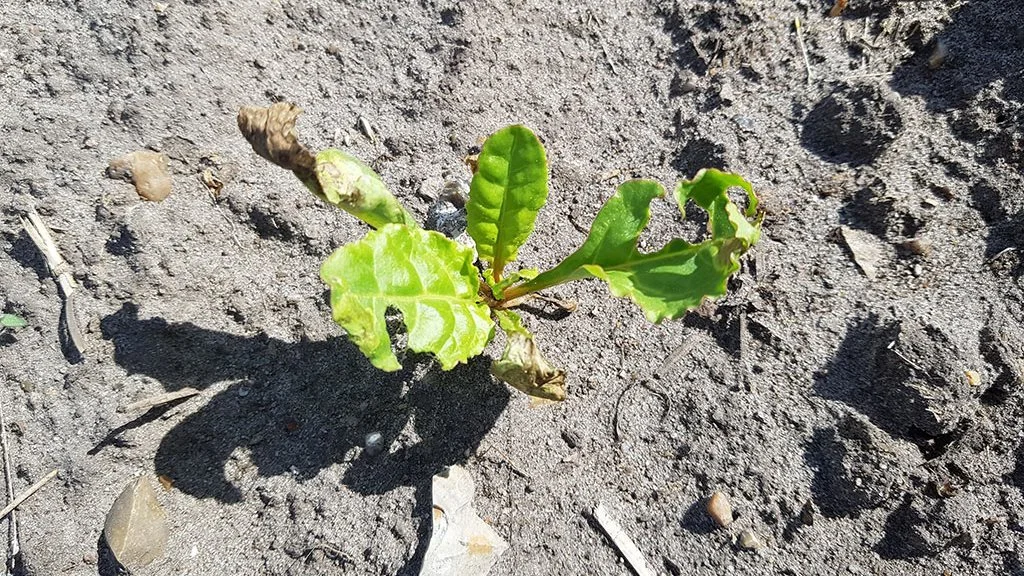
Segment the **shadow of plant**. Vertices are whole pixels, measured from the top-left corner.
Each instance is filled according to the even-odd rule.
[[[385,453],[374,457],[365,452],[350,462],[343,483],[360,494],[382,494],[402,485],[416,488],[415,514],[420,517],[420,543],[429,536],[431,477],[447,466],[465,461],[508,404],[509,392],[489,376],[487,359],[481,357],[448,373],[432,367],[418,378],[413,368],[390,374],[376,370],[346,338],[290,343],[264,336],[247,337],[204,329],[191,323],[169,323],[160,318],[139,319],[137,306],[128,304],[101,321],[102,336],[114,342],[114,360],[130,373],[142,373],[159,381],[168,392],[190,386],[201,390],[217,382],[236,381],[174,427],[161,441],[155,459],[155,473],[171,477],[176,488],[195,497],[238,503],[249,488],[229,479],[225,467],[238,447],[243,447],[261,477],[290,473],[300,480],[312,478],[324,468],[344,461],[373,431],[382,434]],[[420,441],[411,444],[399,437],[411,418]],[[423,364],[425,356],[407,358],[407,365]],[[108,437],[97,449],[117,441]]]

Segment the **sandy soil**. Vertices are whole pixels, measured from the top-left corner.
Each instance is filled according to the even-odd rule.
[[[0,336],[0,379],[17,492],[56,467],[59,477],[20,509],[21,575],[112,574],[116,571],[99,539],[105,513],[126,482],[141,474],[162,475],[173,484],[159,494],[172,522],[167,555],[144,574],[416,574],[429,528],[430,477],[448,464],[463,463],[477,480],[480,513],[512,544],[494,574],[624,574],[630,572],[588,515],[601,502],[612,510],[658,572],[666,574],[1024,574],[1024,355],[1021,230],[1024,219],[1024,4],[1002,0],[941,1],[852,0],[841,17],[826,17],[831,3],[817,1],[368,2],[215,0],[7,0],[0,9],[0,310],[25,316],[31,327]],[[291,176],[256,157],[234,126],[238,107],[284,100],[303,105],[302,132],[313,149],[339,145],[367,160],[421,218],[446,178],[468,176],[460,160],[494,130],[517,121],[532,127],[546,143],[553,175],[549,202],[519,259],[529,265],[551,265],[577,246],[602,201],[627,177],[649,177],[669,184],[708,165],[747,175],[765,201],[764,239],[749,256],[728,297],[680,321],[654,326],[598,283],[576,283],[555,292],[580,303],[580,311],[559,320],[541,311],[526,318],[540,341],[570,372],[568,401],[540,409],[488,376],[486,358],[445,374],[424,357],[407,357],[404,373],[375,371],[331,322],[317,270],[332,249],[365,233],[365,226],[310,196]],[[78,309],[90,350],[77,359],[60,336],[60,293],[18,220],[33,205],[51,226],[81,288]],[[109,159],[144,147],[170,157],[174,192],[161,203],[141,202],[130,184],[104,176]],[[188,385],[202,391],[197,398],[146,416],[117,411],[124,404]],[[655,208],[649,243],[692,231],[665,202]],[[714,529],[703,508],[714,489],[730,495],[737,517],[729,529]],[[879,254],[871,278],[851,258],[850,237]],[[375,457],[363,452],[364,436],[380,431],[389,449]],[[216,201],[199,177],[209,167],[227,183]],[[734,544],[741,530],[754,530],[765,546],[755,553]],[[685,342],[693,347],[655,379],[651,375]],[[379,136],[375,143],[356,130],[359,116],[370,120]]]

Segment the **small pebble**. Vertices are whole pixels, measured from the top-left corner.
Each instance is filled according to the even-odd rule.
[[[707,503],[706,509],[709,515],[716,524],[721,527],[726,527],[732,523],[733,519],[732,508],[727,496],[721,492],[717,491],[712,494]]]
[[[751,118],[746,116],[738,115],[733,118],[733,120],[739,128],[745,132],[752,133],[756,131],[756,125],[755,121]]]
[[[964,373],[968,384],[973,387],[979,386],[982,382],[981,376],[978,372],[971,370],[966,370]]]
[[[368,434],[367,434],[364,440],[364,444],[365,452],[370,456],[375,456],[384,451],[384,443],[382,434],[378,432],[373,432]]]
[[[915,255],[926,257],[930,256],[932,252],[932,244],[926,240],[924,240],[917,238],[913,238],[902,243],[902,247],[909,252]]]
[[[723,103],[727,104],[731,104],[735,99],[735,94],[731,84],[727,82],[723,82],[719,87],[719,96]]]
[[[804,504],[801,510],[800,517],[801,522],[805,525],[810,526],[814,524],[815,516],[815,512],[814,505],[812,500],[807,500]]]
[[[377,141],[376,132],[368,118],[360,115],[357,119],[357,127],[371,142],[376,143]]]
[[[746,550],[758,550],[764,547],[763,543],[754,531],[749,529],[745,529],[739,534],[738,543],[740,547]]]
[[[238,396],[243,398],[249,395],[250,390],[246,387],[239,387],[237,391]]]
[[[463,181],[449,181],[444,186],[438,197],[428,210],[425,226],[428,230],[438,231],[450,238],[456,238],[466,230],[467,220],[465,204],[469,186]]]
[[[678,95],[690,93],[697,90],[697,78],[692,72],[684,72],[679,74],[674,78],[672,88],[673,93]]]

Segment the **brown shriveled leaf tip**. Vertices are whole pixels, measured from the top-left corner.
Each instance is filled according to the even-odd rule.
[[[295,129],[295,121],[304,110],[293,103],[282,102],[266,107],[247,106],[240,108],[238,116],[238,127],[257,154],[267,160],[283,168],[293,171],[303,180],[311,177],[315,179],[314,170],[316,162],[315,155],[299,142]]]

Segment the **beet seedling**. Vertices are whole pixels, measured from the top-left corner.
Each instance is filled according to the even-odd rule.
[[[340,247],[322,264],[321,277],[330,288],[333,317],[374,366],[386,371],[400,370],[384,316],[389,307],[402,312],[411,351],[432,353],[445,371],[482,353],[498,325],[508,338],[504,354],[492,364],[492,374],[529,395],[563,401],[565,373],[546,360],[520,318],[512,309],[533,294],[570,281],[591,278],[605,281],[613,295],[632,299],[651,322],[679,318],[706,298],[725,295],[728,277],[739,268],[739,258],[760,236],[757,200],[749,183],[738,175],[707,168],[675,186],[674,197],[684,217],[688,200],[708,212],[709,238],[695,244],[676,237],[655,252],[642,253],[636,244],[650,217],[650,202],[667,194],[661,184],[648,180],[631,180],[621,184],[599,212],[583,245],[551,270],[524,269],[506,274],[506,269],[530,235],[548,193],[548,167],[545,150],[535,135],[524,126],[509,126],[490,136],[481,149],[466,206],[467,230],[475,245],[475,250],[434,231],[422,229],[371,168],[341,151],[330,149],[314,155],[297,141],[293,126],[302,109],[281,102],[268,108],[242,108],[238,125],[257,153],[274,163],[293,171],[316,196],[353,214],[374,228],[358,241]],[[747,193],[747,208],[742,212],[726,195],[733,186]]]

